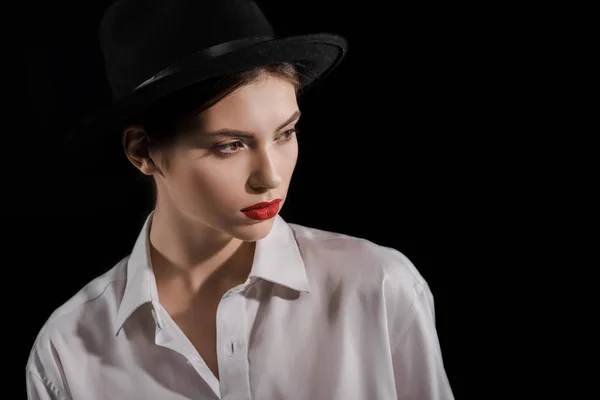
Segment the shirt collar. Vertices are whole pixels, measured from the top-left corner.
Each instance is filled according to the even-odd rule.
[[[285,286],[296,291],[309,292],[310,288],[303,260],[301,255],[292,229],[281,216],[276,215],[272,229],[267,236],[256,242],[255,252],[251,271],[248,277],[256,277]],[[125,322],[142,304],[148,303],[158,304],[158,295],[155,277],[150,264],[149,230],[151,226],[153,211],[147,217],[127,262],[126,281],[124,294],[118,310],[115,331],[117,335]]]
[[[154,302],[158,303],[158,294],[155,277],[150,262],[149,230],[151,225],[153,210],[148,216],[134,245],[126,266],[126,280],[124,294],[118,310],[115,331],[117,335],[125,322],[141,305]]]
[[[305,267],[294,233],[291,228],[279,214],[275,218],[274,224],[269,234],[264,238],[256,242],[255,252],[251,271],[249,277],[257,277],[278,284],[282,285],[294,290],[304,292],[310,292],[310,288]]]

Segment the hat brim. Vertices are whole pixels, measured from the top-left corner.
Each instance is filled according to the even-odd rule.
[[[339,65],[347,51],[347,40],[339,35],[322,33],[316,34],[273,39],[255,44],[224,54],[209,61],[204,60],[178,73],[166,76],[133,92],[124,98],[98,110],[75,127],[65,138],[66,151],[76,151],[83,147],[87,152],[91,150],[90,146],[100,152],[104,151],[102,143],[117,134],[124,121],[163,98],[189,86],[210,78],[243,71],[255,67],[277,62],[300,62],[305,68],[300,78],[299,94],[304,93],[314,86]]]

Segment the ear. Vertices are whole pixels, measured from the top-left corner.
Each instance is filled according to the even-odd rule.
[[[152,175],[160,171],[150,155],[149,139],[146,131],[140,124],[127,124],[122,130],[122,146],[129,161],[139,170],[146,175]]]

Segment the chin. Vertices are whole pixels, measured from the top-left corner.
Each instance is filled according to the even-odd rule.
[[[253,221],[249,223],[232,227],[232,229],[230,233],[232,236],[244,241],[252,242],[260,240],[266,237],[271,231],[273,227],[276,217],[267,220],[259,221]]]

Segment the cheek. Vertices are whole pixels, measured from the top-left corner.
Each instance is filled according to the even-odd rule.
[[[238,197],[244,193],[243,188],[247,178],[243,173],[243,168],[235,168],[234,166],[220,165],[200,167],[190,170],[185,180],[185,186],[180,187],[181,194],[189,199],[196,204],[201,204],[214,210],[232,205],[239,205]]]
[[[241,204],[245,204],[247,200],[245,189],[249,175],[248,166],[240,156],[237,163],[233,160],[221,163],[207,163],[211,165],[179,165],[176,171],[170,177],[172,189],[175,189],[175,195],[185,208],[191,209],[200,207],[211,212],[221,209],[237,209]],[[276,161],[278,173],[282,179],[283,188],[287,189],[293,174],[298,159],[298,143],[291,143],[280,148],[278,160]]]

